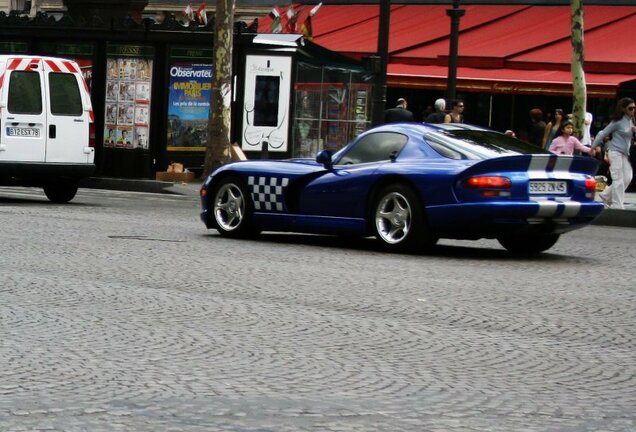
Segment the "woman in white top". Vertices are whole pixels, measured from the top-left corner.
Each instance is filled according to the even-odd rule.
[[[634,116],[636,105],[633,99],[629,98],[623,98],[618,101],[615,112],[609,125],[597,134],[592,144],[592,147],[597,147],[602,145],[605,137],[611,134],[612,138],[610,142],[608,152],[610,167],[610,172],[612,179],[612,184],[603,191],[599,195],[606,207],[616,209],[624,209],[624,194],[632,179],[633,174],[631,165],[629,159],[630,148],[633,134],[636,133],[636,127],[634,124]]]

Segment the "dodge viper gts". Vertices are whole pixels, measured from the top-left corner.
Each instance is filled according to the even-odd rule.
[[[494,238],[506,249],[515,253],[539,253],[551,248],[562,234],[588,225],[603,210],[603,205],[594,199],[598,161],[589,157],[556,155],[496,131],[462,124],[430,124],[405,123],[380,126],[365,132],[334,154],[326,150],[320,151],[315,159],[263,160],[240,161],[223,165],[208,176],[201,188],[201,218],[205,225],[228,237],[246,237],[265,231],[282,231],[365,237],[374,235],[386,249],[401,251],[430,248],[440,238],[465,239]]]

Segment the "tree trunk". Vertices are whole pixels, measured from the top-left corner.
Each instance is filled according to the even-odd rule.
[[[573,105],[572,110],[574,127],[575,133],[579,138],[583,136],[587,97],[584,67],[584,23],[583,0],[571,0],[571,29],[572,57],[571,70],[573,82]]]
[[[230,150],[231,146],[230,137],[231,124],[232,76],[232,58],[234,18],[235,0],[217,0],[215,14],[214,53],[214,64],[212,84],[212,96],[208,126],[208,138],[203,175],[207,175],[216,168],[230,161]]]

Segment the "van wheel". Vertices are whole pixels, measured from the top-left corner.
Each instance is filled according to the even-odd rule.
[[[63,181],[59,181],[43,186],[44,192],[47,197],[51,202],[58,203],[66,203],[72,200],[75,196],[78,190],[78,182],[73,180],[65,180]]]

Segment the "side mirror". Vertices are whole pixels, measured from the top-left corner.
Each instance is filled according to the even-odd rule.
[[[322,150],[317,154],[316,158],[316,162],[323,165],[327,170],[333,170],[332,155],[331,151],[327,150]]]

